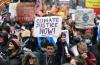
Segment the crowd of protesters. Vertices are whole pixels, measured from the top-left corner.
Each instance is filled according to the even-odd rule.
[[[91,31],[90,29],[82,30],[79,29],[74,31],[75,30],[72,30],[71,26],[67,24],[66,28],[64,29],[68,29],[70,34],[69,35],[70,42],[69,45],[66,41],[66,34],[62,32],[59,36],[56,43],[51,43],[52,39],[49,43],[48,37],[41,37],[41,42],[42,43],[38,44],[38,37],[34,37],[32,34],[33,29],[31,30],[27,29],[30,27],[23,26],[19,27],[15,26],[15,28],[14,32],[18,31],[17,32],[17,34],[13,33],[11,33],[11,26],[6,25],[4,26],[5,27],[1,26],[0,41],[0,55],[1,61],[0,59],[0,64],[3,63],[5,65],[61,65],[67,63],[68,65],[68,63],[72,65],[99,65],[100,58],[99,51],[100,53],[99,45],[99,41],[98,43],[96,42],[97,40],[94,41],[93,35],[94,37],[93,30],[94,32],[93,28]],[[9,25],[11,24],[7,23],[5,24],[9,24]]]
[[[34,37],[34,33],[33,35],[34,29],[34,22],[30,23],[22,24],[17,23],[19,22],[13,21],[10,18],[10,17],[4,19],[2,25],[0,25],[0,65],[100,65],[100,48],[99,39],[97,40],[98,33],[97,32],[99,23],[97,21],[95,17],[94,21],[96,26],[92,28],[81,29],[75,28],[75,22],[70,21],[71,17],[70,15],[66,17],[68,18],[66,20],[64,17],[62,24],[62,30],[68,30],[69,32],[69,44],[67,43],[66,38],[66,34],[62,32],[62,33],[59,34],[59,37],[58,37],[56,42],[55,42],[48,37]],[[41,16],[48,16],[43,13],[40,8],[40,10],[39,11],[35,11],[37,12],[36,15]],[[54,13],[53,9],[50,15],[54,15],[58,13]],[[59,8],[58,6],[57,8]]]

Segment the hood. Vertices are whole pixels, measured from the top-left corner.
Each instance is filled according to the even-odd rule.
[[[22,65],[23,65],[27,64],[30,57],[37,59],[36,60],[36,65],[39,65],[39,63],[38,59],[35,54],[31,53],[33,52],[30,52],[26,53],[26,54],[23,59],[22,61]]]

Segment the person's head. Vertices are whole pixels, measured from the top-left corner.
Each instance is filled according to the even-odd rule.
[[[55,50],[55,48],[53,44],[49,43],[47,46],[46,51],[47,49],[46,53],[47,51],[47,55],[49,55],[49,56],[54,54]]]
[[[23,65],[39,65],[39,63],[38,59],[34,53],[30,52],[26,54],[22,61],[23,61],[22,64]]]
[[[78,50],[80,54],[87,53],[88,51],[87,44],[83,42],[80,42],[78,45]]]
[[[2,28],[2,32],[5,32],[10,33],[10,28],[11,27],[7,26]]]
[[[3,32],[4,33],[0,33],[0,45],[3,44],[3,45],[7,43],[8,41],[8,34]]]
[[[90,44],[88,43],[92,43],[91,42],[92,35],[91,34],[84,34],[84,37],[83,35],[85,43]]]
[[[66,36],[67,35],[63,32],[62,31],[60,38],[61,36],[61,41],[64,42],[65,42]]]
[[[8,50],[16,50],[20,48],[20,41],[17,39],[11,39],[8,43]]]
[[[78,57],[73,57],[70,61],[70,65],[87,65],[85,61],[82,59]]]

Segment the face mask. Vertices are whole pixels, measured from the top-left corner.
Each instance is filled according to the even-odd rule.
[[[65,27],[67,27],[66,23],[64,26]]]
[[[90,44],[91,42],[92,41],[87,39],[86,38],[85,43]]]

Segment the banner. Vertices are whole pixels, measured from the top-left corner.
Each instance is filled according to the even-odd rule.
[[[93,9],[86,9],[82,8],[84,9],[77,9],[76,13],[75,14],[75,18],[76,22],[75,27],[78,28],[83,28],[81,29],[86,28],[90,28],[95,26],[94,21],[94,17],[95,17]]]
[[[100,15],[100,8],[93,8],[95,13],[97,14],[95,15]]]
[[[5,4],[7,4],[11,2],[11,0],[0,0],[0,7],[5,6]]]
[[[16,13],[17,3],[10,3],[9,6],[9,11],[11,14],[11,18],[15,17],[16,15]]]
[[[24,2],[22,3],[18,3],[16,10],[16,15],[17,13],[16,20],[17,21],[21,23],[32,22],[33,22],[34,18],[34,4],[30,2]]]
[[[85,6],[91,8],[100,8],[100,0],[86,0],[86,2]]]
[[[62,18],[58,16],[48,16],[46,17],[37,17],[35,18],[34,29],[34,36],[37,37],[46,37],[59,36],[59,32],[61,32],[62,22]]]

